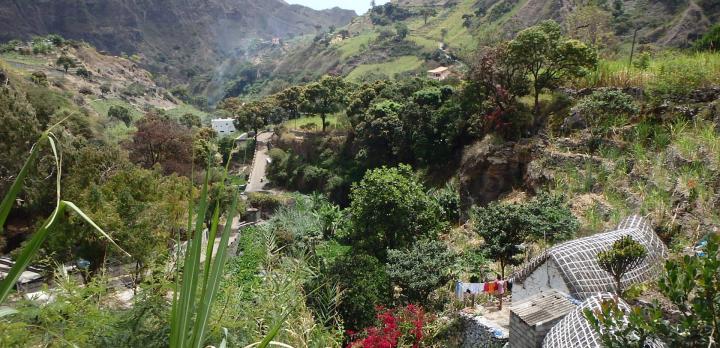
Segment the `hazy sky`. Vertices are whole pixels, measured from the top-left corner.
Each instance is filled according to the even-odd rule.
[[[331,8],[336,6],[341,8],[355,10],[359,14],[363,14],[370,8],[370,0],[300,0],[285,0],[289,3],[294,4],[300,4],[319,10]],[[382,4],[388,2],[388,0],[376,0],[376,4]]]

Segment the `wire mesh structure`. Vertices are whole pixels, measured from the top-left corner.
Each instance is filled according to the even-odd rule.
[[[570,291],[570,295],[579,300],[584,300],[598,293],[615,291],[615,283],[611,276],[598,265],[597,258],[597,253],[610,249],[615,241],[626,235],[630,236],[647,249],[647,256],[640,265],[623,276],[621,283],[623,287],[655,278],[660,274],[664,261],[668,256],[668,249],[654,232],[647,220],[637,215],[633,215],[621,221],[615,230],[562,243],[550,249],[533,259],[524,267],[513,274],[511,278],[513,282],[521,283],[535,271],[540,271],[540,266],[546,262],[554,262],[560,271],[563,279]]]
[[[613,300],[613,294],[609,293],[599,293],[590,297],[581,304],[574,310],[568,314],[550,330],[543,340],[543,347],[552,348],[601,348],[602,344],[601,339],[584,316],[584,310],[589,309],[593,311],[600,309],[603,302],[607,300]],[[645,344],[645,348],[656,348],[665,347],[660,342],[650,341]],[[619,299],[618,307],[622,310],[626,312],[630,309],[629,305],[621,299]]]

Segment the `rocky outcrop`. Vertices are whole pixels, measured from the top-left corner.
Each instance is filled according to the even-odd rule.
[[[523,186],[525,179],[527,166],[538,154],[547,143],[544,139],[538,137],[512,142],[506,142],[496,136],[488,135],[482,140],[466,148],[463,154],[459,172],[460,184],[461,211],[468,211],[472,205],[485,205],[517,187]]]

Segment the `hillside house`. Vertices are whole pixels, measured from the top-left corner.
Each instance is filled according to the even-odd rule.
[[[442,66],[437,68],[430,70],[427,71],[427,77],[434,80],[441,81],[447,79],[450,75],[450,69],[447,67]]]
[[[624,287],[647,280],[656,278],[660,274],[664,260],[669,256],[667,248],[655,233],[646,219],[638,216],[631,216],[621,221],[615,230],[569,241],[553,247],[534,258],[510,277],[513,282],[513,301],[521,301],[541,292],[551,290],[555,290],[566,293],[579,300],[584,300],[600,292],[613,292],[615,287],[613,278],[600,267],[597,261],[597,253],[610,249],[613,243],[624,235],[630,235],[633,239],[646,247],[648,254],[640,266],[626,274],[621,281]]]
[[[212,119],[211,124],[213,130],[220,136],[225,136],[233,134],[236,130],[234,124],[234,119],[230,118],[223,118],[221,119]]]

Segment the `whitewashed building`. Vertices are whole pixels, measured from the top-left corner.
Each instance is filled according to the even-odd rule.
[[[230,118],[223,118],[219,119],[212,119],[211,124],[213,130],[220,136],[225,136],[230,135],[236,132],[236,129],[234,125],[234,119]]]
[[[442,66],[435,69],[429,70],[427,72],[427,78],[432,79],[440,81],[447,79],[450,75],[450,69],[447,67]]]

